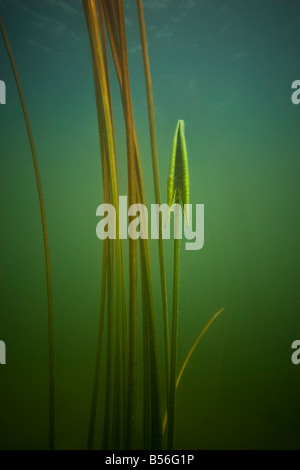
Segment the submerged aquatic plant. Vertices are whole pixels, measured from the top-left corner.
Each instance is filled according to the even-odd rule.
[[[179,120],[177,124],[173,141],[169,170],[167,194],[167,202],[170,208],[175,204],[174,247],[173,278],[173,295],[172,318],[171,349],[171,363],[170,370],[169,393],[168,420],[168,449],[172,450],[174,442],[175,406],[176,382],[177,348],[178,328],[179,292],[179,265],[180,245],[179,230],[180,218],[178,212],[180,203],[186,218],[186,223],[188,226],[188,215],[186,211],[189,200],[189,184],[188,161],[185,137],[185,129],[183,120]]]
[[[188,207],[183,206],[189,204],[189,179],[188,160],[185,136],[185,125],[183,120],[178,120],[173,140],[171,155],[170,159],[167,190],[167,202],[170,208],[175,203],[180,204],[185,217],[186,224],[189,225],[189,220]]]
[[[198,344],[203,337],[204,335],[213,323],[217,318],[217,317],[226,309],[222,308],[216,312],[203,329],[196,339],[188,353],[186,358],[183,364],[177,377],[175,387],[176,385],[176,391],[178,387],[182,377],[184,371],[188,363]],[[165,432],[167,421],[167,411],[166,411],[163,422],[163,435]]]
[[[108,61],[108,38],[121,95],[126,135],[129,207],[135,203],[145,205],[146,201],[141,159],[135,127],[129,77],[123,0],[82,0],[90,42],[100,145],[104,202],[114,205],[116,213],[116,239],[105,239],[103,243],[98,332],[87,444],[88,450],[94,447],[99,391],[101,385],[104,393],[103,415],[101,422],[103,427],[101,449],[133,449],[139,447],[146,449],[174,448],[176,390],[186,366],[197,345],[209,327],[224,309],[218,311],[202,331],[191,348],[180,371],[177,376],[177,356],[180,240],[178,235],[180,206],[184,210],[185,224],[189,224],[188,204],[189,200],[189,177],[184,125],[183,119],[178,121],[173,141],[168,178],[167,199],[170,208],[174,203],[179,207],[175,211],[172,324],[171,339],[169,335],[166,275],[162,232],[162,215],[159,213],[159,258],[161,289],[161,307],[164,330],[164,359],[158,355],[158,340],[151,271],[149,241],[145,238],[129,241],[128,276],[126,276],[122,242],[119,236],[119,191],[113,110]],[[49,448],[54,449],[54,372],[53,317],[49,249],[45,208],[36,152],[29,119],[20,82],[7,36],[0,17],[0,26],[15,76],[25,119],[33,159],[39,198],[43,231],[47,283],[49,344]],[[161,204],[161,199],[152,89],[144,13],[142,0],[136,0],[140,31],[145,77],[155,197],[156,204]],[[138,297],[139,275],[141,288],[142,346],[143,358],[142,365],[142,416],[138,415],[140,392],[138,384]],[[106,339],[105,376],[102,372],[102,354],[104,339]],[[160,378],[161,361],[165,363],[164,386]],[[166,444],[163,435],[168,422],[168,436]],[[126,287],[125,278],[128,277],[128,293]],[[162,411],[164,404],[166,411],[163,419]],[[141,214],[141,227],[145,223]]]
[[[161,195],[159,179],[159,171],[155,124],[154,110],[154,106],[150,68],[146,32],[144,13],[142,0],[136,0],[137,6],[142,50],[146,88],[148,111],[149,126],[151,149],[152,160],[153,178],[156,204],[161,205]],[[167,299],[166,277],[164,253],[164,245],[162,235],[162,214],[160,211],[159,216],[159,235],[158,239],[159,249],[159,257],[160,271],[161,287],[162,303],[164,330],[165,360],[166,383],[167,397],[167,404],[168,402],[169,380],[169,362],[170,358],[169,343],[168,310]]]
[[[108,70],[105,65],[106,49],[102,18],[105,19],[122,98],[127,142],[129,205],[136,203],[145,203],[144,186],[139,152],[134,123],[130,93],[125,30],[125,21],[122,1],[111,2],[104,0],[96,2],[92,0],[84,0],[83,4],[90,38],[98,116],[102,166],[106,165],[109,170],[107,174],[110,193],[106,202],[111,202],[115,207],[118,220],[118,188],[114,139],[114,132]],[[111,349],[115,343],[115,351],[108,352],[108,359],[111,361],[107,367],[110,383],[105,415],[111,414],[105,421],[103,447],[108,448],[114,446],[133,448],[136,444],[137,410],[137,241],[129,239],[129,314],[127,319],[126,311],[122,249],[121,240],[116,236],[117,298],[115,338],[113,338],[112,322],[113,314],[113,293],[108,293],[107,302],[110,320],[108,345]],[[146,394],[148,402],[143,405],[151,409],[149,441],[152,448],[161,448],[162,430],[160,377],[159,372],[157,338],[150,264],[150,257],[148,240],[140,238],[140,252],[141,268],[144,327],[144,361],[149,363],[149,374],[150,394]],[[92,446],[95,425],[90,424],[88,447]],[[91,423],[95,422],[96,405],[92,406]],[[97,386],[95,385],[93,394],[97,393]],[[119,234],[118,224],[115,232]],[[117,435],[117,442],[113,442]]]

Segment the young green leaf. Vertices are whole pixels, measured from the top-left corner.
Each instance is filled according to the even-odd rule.
[[[183,120],[178,120],[174,136],[169,167],[168,183],[167,192],[167,202],[170,208],[174,203],[178,203],[181,205],[185,218],[187,227],[189,224],[189,220],[188,205],[185,209],[184,206],[189,204],[189,181],[188,160],[185,136],[185,125]]]

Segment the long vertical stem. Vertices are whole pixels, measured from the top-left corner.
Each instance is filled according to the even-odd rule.
[[[98,399],[99,384],[100,372],[101,356],[102,350],[103,328],[104,316],[105,304],[105,300],[106,282],[107,274],[108,240],[106,239],[103,244],[102,273],[99,317],[98,336],[96,357],[93,389],[90,415],[90,419],[88,439],[87,449],[91,450],[93,446],[93,442],[95,429],[96,415]]]
[[[160,380],[158,348],[154,303],[150,267],[150,262],[148,240],[143,238],[141,241],[141,260],[143,268],[148,294],[148,323],[149,345],[150,366],[151,384],[151,449],[155,449],[158,450],[162,448],[162,414]]]
[[[115,148],[111,106],[108,88],[108,80],[105,70],[105,66],[100,36],[97,11],[95,0],[83,0],[83,4],[90,40],[92,57],[95,71],[94,74],[96,93],[97,97],[97,89],[99,89],[99,101],[96,106],[102,109],[99,110],[101,117],[101,128],[100,133],[103,140],[108,159],[109,177],[111,192],[111,202],[115,208],[116,212],[116,229],[117,237],[115,242],[116,248],[116,255],[117,287],[116,291],[117,297],[117,321],[123,321],[125,312],[124,301],[125,297],[124,292],[124,279],[121,241],[119,237],[119,200],[117,174]],[[109,428],[109,416],[113,410],[105,410],[108,414],[104,421]],[[113,300],[108,292],[108,308],[112,309]],[[109,445],[109,438],[107,435],[105,445]],[[114,391],[110,390],[112,397],[115,397]],[[125,331],[124,325],[121,325],[121,330]],[[113,400],[109,405],[113,405]]]
[[[108,242],[109,246],[108,257],[108,280],[107,303],[107,350],[106,373],[105,409],[104,416],[104,424],[103,447],[105,449],[109,449],[111,444],[112,430],[112,404],[114,399],[113,384],[114,377],[113,370],[113,353],[114,349],[113,346],[114,314],[114,266],[114,240],[109,239]]]
[[[102,276],[100,299],[100,301],[98,335],[95,368],[91,407],[89,429],[87,448],[92,449],[94,437],[98,397],[99,383],[101,362],[103,335],[103,329],[105,305],[105,298],[108,273],[107,267],[109,254],[108,255],[109,247],[108,239],[105,239],[103,245]],[[102,134],[103,120],[104,120],[99,87],[96,74],[96,68],[94,56],[92,56],[93,72],[95,87],[96,107],[97,111],[101,161],[102,170],[103,192],[105,202],[110,202],[111,200],[110,182],[108,169],[109,165],[108,157],[104,140]]]
[[[176,399],[176,376],[177,354],[178,321],[179,297],[179,264],[180,242],[179,238],[174,237],[174,254],[173,277],[173,300],[172,323],[171,352],[170,381],[168,416],[168,445],[167,443],[168,450],[173,450],[174,440],[175,411]]]
[[[148,316],[149,318],[148,309],[149,302],[148,299],[148,295],[145,278],[145,272],[143,268],[142,258],[141,260],[141,271],[142,293],[143,326],[143,450],[150,449],[151,444],[151,404],[150,381],[150,363],[149,359],[150,355],[149,350],[149,337]]]
[[[149,58],[145,22],[143,6],[142,0],[136,0],[138,13],[143,59],[147,98],[148,110],[148,115],[150,135],[152,162],[155,197],[156,204],[161,204],[161,197],[159,177],[159,172],[156,135],[155,127],[154,108]],[[160,269],[161,287],[163,314],[165,351],[166,386],[168,395],[169,386],[168,382],[169,374],[169,337],[168,314],[167,299],[165,266],[164,257],[164,245],[162,235],[162,215],[160,211],[159,216],[159,238],[158,242],[159,246],[159,255]]]
[[[102,6],[104,13],[113,56],[120,85],[126,130],[127,144],[128,170],[129,204],[134,203],[139,190],[140,202],[145,204],[145,200],[140,159],[134,125],[129,83],[123,4],[121,0],[98,0],[98,7]],[[158,349],[151,276],[149,247],[148,240],[141,240],[141,261],[149,305],[146,313],[149,344],[149,354],[151,381],[151,446],[155,449],[161,449],[162,432],[160,384]],[[137,323],[136,286],[137,276],[136,267],[137,263],[136,242],[129,239],[130,248],[129,267],[129,303],[130,307],[129,318],[129,342],[125,334],[123,344],[129,346],[128,369],[128,393],[127,410],[128,426],[126,430],[127,448],[134,445],[136,425],[137,383]],[[117,185],[115,156],[112,135],[112,119],[107,110],[107,87],[103,70],[102,51],[96,25],[95,0],[83,0],[91,42],[92,52],[95,61],[96,77],[100,87],[101,103],[103,110],[103,122],[102,129],[109,158],[112,193],[112,202],[115,206],[117,223],[116,232],[119,233],[119,210],[114,191]],[[117,282],[122,288],[117,290],[117,304],[121,297],[124,298],[122,271],[118,272],[118,259],[121,259],[121,245],[117,237],[116,244]],[[118,318],[120,318],[120,310],[118,306]],[[122,350],[125,358],[126,351]],[[120,305],[124,306],[123,300]]]
[[[146,286],[148,293],[148,318],[147,322],[148,326],[149,344],[149,355],[151,374],[151,442],[152,448],[161,449],[162,442],[161,419],[161,399],[159,365],[157,335],[156,330],[154,306],[150,264],[149,245],[147,239],[142,239],[140,244],[141,250],[141,265]],[[120,47],[118,42],[119,38],[116,34],[115,29],[111,23],[112,11],[112,5],[109,1],[102,0],[110,43],[118,79],[120,86],[123,105],[125,109],[125,103],[123,80],[121,73],[121,68]],[[138,202],[145,204],[145,194],[141,164],[135,129],[133,127],[134,135],[134,140],[136,163],[136,173],[138,196]]]
[[[129,240],[129,360],[128,383],[128,401],[127,407],[128,421],[127,446],[130,448],[134,447],[136,428],[137,396],[137,242],[130,237]],[[133,205],[136,201],[135,155],[134,144],[134,129],[132,105],[131,101],[129,79],[125,27],[125,21],[123,7],[123,2],[120,0],[116,0],[116,15],[118,23],[121,55],[121,72],[122,76],[125,118],[127,145],[128,177],[129,206]]]
[[[49,360],[49,449],[53,450],[55,446],[55,428],[54,377],[54,355],[53,320],[53,308],[52,295],[51,278],[50,261],[48,237],[45,206],[39,169],[36,151],[28,113],[19,77],[10,44],[1,18],[0,16],[0,28],[6,47],[15,78],[24,116],[29,140],[34,168],[38,194],[40,209],[42,226],[46,273],[47,295],[48,317],[48,338]]]

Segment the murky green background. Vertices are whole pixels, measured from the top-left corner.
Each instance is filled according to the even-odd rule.
[[[291,363],[291,343],[300,337],[299,246],[300,224],[300,108],[291,103],[291,83],[299,78],[300,6],[297,0],[254,0],[250,2],[234,0],[144,0],[153,85],[162,194],[166,197],[167,172],[173,134],[178,118],[185,120],[190,172],[191,203],[205,204],[205,246],[199,251],[181,251],[179,344],[178,361],[181,365],[190,347],[205,324],[219,308],[225,307],[224,316],[218,318],[197,348],[184,374],[177,396],[176,447],[183,449],[267,449],[300,448],[300,367]],[[36,144],[46,205],[53,284],[55,327],[56,437],[58,449],[84,448],[86,443],[96,341],[101,275],[101,243],[96,237],[96,207],[103,202],[97,123],[89,43],[82,7],[79,0],[0,0],[0,11],[9,36],[22,83]],[[0,107],[0,337],[7,345],[7,366],[0,366],[0,449],[47,448],[47,310],[42,235],[36,186],[26,130],[9,61],[1,37],[0,44],[0,77],[7,85],[7,104]],[[127,0],[125,6],[132,96],[146,184],[148,205],[154,201],[145,89],[135,2]],[[126,150],[122,112],[116,78],[112,71],[113,91],[121,194],[127,194]],[[162,351],[162,331],[157,243],[151,242],[154,285],[158,325]],[[172,281],[172,240],[165,243],[170,306]],[[100,443],[102,410],[100,406],[96,439]]]

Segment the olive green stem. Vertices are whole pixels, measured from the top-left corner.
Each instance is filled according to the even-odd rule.
[[[175,417],[176,395],[176,376],[177,354],[178,325],[179,296],[179,264],[180,242],[180,238],[174,238],[174,254],[173,277],[173,301],[172,324],[171,351],[170,380],[169,400],[168,415],[168,437],[167,446],[168,450],[173,450],[174,440]]]
[[[191,357],[195,350],[198,344],[204,335],[217,318],[224,310],[224,308],[221,308],[221,309],[217,311],[205,326],[198,336],[196,340],[190,349],[177,377],[176,384],[176,389],[177,389],[181,380],[184,371],[186,367],[189,362]],[[163,435],[165,432],[167,421],[167,411],[166,411],[164,416],[163,425]]]
[[[97,408],[99,387],[100,373],[101,357],[102,353],[103,331],[105,304],[106,281],[107,275],[107,268],[108,246],[108,241],[106,238],[103,245],[102,273],[99,317],[98,336],[96,357],[93,389],[90,417],[88,440],[87,449],[91,450],[93,446],[93,442],[95,429],[96,414]]]
[[[136,435],[137,407],[137,303],[137,241],[130,238],[129,241],[129,328],[128,375],[128,389],[127,412],[128,421],[127,440],[127,448],[134,448]],[[115,5],[115,12],[117,20],[122,60],[121,63],[121,71],[123,87],[123,101],[125,120],[127,148],[128,184],[129,206],[133,205],[136,201],[135,155],[134,140],[134,127],[133,114],[130,90],[126,40],[124,7],[122,0],[116,0]],[[130,216],[129,221],[132,221]]]
[[[162,449],[162,422],[161,385],[159,365],[158,345],[155,318],[155,314],[153,294],[150,267],[150,259],[148,241],[147,239],[141,239],[141,260],[143,268],[147,290],[148,302],[148,316],[149,352],[150,367],[151,387],[151,449],[156,450]]]
[[[159,171],[156,136],[154,111],[154,107],[151,76],[145,22],[143,6],[142,0],[136,0],[137,6],[141,40],[143,59],[145,80],[146,86],[149,125],[151,148],[153,176],[156,204],[161,204],[161,197],[159,177]],[[169,358],[170,354],[169,349],[169,336],[168,315],[166,279],[164,256],[164,245],[162,235],[162,215],[160,211],[159,216],[159,238],[158,242],[159,246],[159,257],[160,269],[161,287],[163,314],[164,334],[165,351],[166,387],[167,393],[169,388],[168,380],[169,376]]]
[[[105,61],[102,48],[98,20],[98,15],[95,0],[83,0],[82,4],[84,9],[90,40],[92,58],[94,69],[95,91],[96,89],[97,106],[100,117],[101,124],[100,137],[103,138],[103,144],[107,155],[111,196],[110,201],[115,208],[116,212],[116,233],[119,234],[119,199],[115,147],[111,103],[109,94],[108,83],[108,78],[105,71]],[[116,320],[123,319],[125,315],[125,308],[123,304],[124,298],[124,278],[121,241],[118,236],[115,242],[116,254],[116,272],[117,315]],[[108,447],[110,443],[111,421],[112,409],[108,410],[106,405],[105,411],[106,415],[104,419],[106,432],[104,434],[104,446]],[[109,321],[112,322],[113,308],[113,293],[110,294],[108,288],[108,311]],[[112,356],[113,346],[113,338],[112,324],[108,325],[108,335],[111,340],[110,351]],[[109,285],[113,283],[113,264],[109,271]],[[113,406],[113,401],[115,396],[114,392],[111,388],[110,393],[113,398],[111,401],[107,396],[109,402],[109,407]],[[112,364],[113,358],[109,357],[106,362]],[[106,384],[107,390],[106,396],[108,394],[108,384]],[[115,386],[112,379],[111,387]],[[121,331],[125,331],[124,326]],[[113,258],[111,255],[111,264]],[[113,246],[110,250],[113,251]]]
[[[142,257],[140,257],[141,263],[141,274],[142,294],[143,330],[143,449],[146,450],[146,449],[150,450],[151,446],[151,397],[150,388],[151,384],[150,377],[150,359],[149,345],[148,308],[149,302],[148,297],[147,284],[145,278],[145,271],[143,267]]]
[[[108,257],[108,275],[107,306],[107,350],[106,373],[106,382],[105,401],[104,424],[103,445],[103,449],[109,449],[111,444],[112,432],[113,401],[114,400],[113,385],[114,377],[113,370],[114,338],[114,295],[114,240],[109,239],[108,242],[109,246]]]

